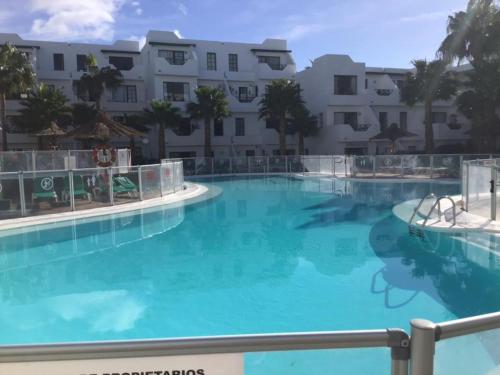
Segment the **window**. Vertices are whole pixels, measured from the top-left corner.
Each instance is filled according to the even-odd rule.
[[[255,156],[255,150],[246,150],[245,152],[245,156],[247,157],[251,157]]]
[[[59,53],[55,53],[54,55],[53,53],[53,63],[54,71],[64,71],[64,55]]]
[[[211,52],[207,52],[207,70],[217,70],[216,57],[216,53]]]
[[[337,125],[345,124],[349,125],[355,129],[358,127],[358,113],[356,112],[335,112],[334,115],[334,124]]]
[[[405,132],[407,129],[407,112],[400,112],[399,121],[400,129],[404,130]]]
[[[190,136],[196,128],[192,125],[190,117],[186,117],[181,119],[179,126],[172,129],[175,134],[179,136]]]
[[[267,64],[272,70],[283,70],[284,67],[281,64],[281,60],[279,56],[258,56],[258,62]]]
[[[334,75],[334,95],[357,95],[357,76],[339,75]]]
[[[55,85],[53,84],[47,84],[46,86],[48,91],[53,92],[56,90]]]
[[[121,85],[117,87],[112,89],[112,101],[115,102],[137,102],[137,97],[136,86],[134,85]]]
[[[164,98],[167,100],[177,102],[184,102],[189,100],[189,83],[179,82],[164,82],[163,85]]]
[[[238,55],[236,54],[229,54],[228,57],[229,71],[232,71],[237,72],[238,70]]]
[[[278,121],[276,120],[267,118],[266,121],[266,129],[277,129],[278,127]]]
[[[161,57],[165,58],[169,64],[174,65],[184,65],[186,60],[184,51],[168,50],[159,50],[158,52],[158,56]]]
[[[79,54],[76,56],[77,60],[77,71],[87,71],[87,57],[88,56]]]
[[[235,118],[235,136],[244,136],[245,134],[245,125],[244,118],[243,118],[237,117],[239,118]]]
[[[214,136],[222,136],[224,135],[223,120],[221,119],[219,119],[214,121]]]
[[[387,112],[379,112],[379,116],[380,130],[382,131],[386,129],[388,125],[388,119]]]
[[[447,113],[445,112],[432,112],[432,122],[433,124],[438,123],[443,124],[447,122]]]
[[[122,56],[109,56],[109,64],[114,65],[118,70],[122,70],[127,71],[132,69],[134,65],[133,63],[133,59],[132,57]]]
[[[239,87],[238,95],[240,103],[241,102],[250,102],[252,98],[249,97],[248,91],[248,87]]]

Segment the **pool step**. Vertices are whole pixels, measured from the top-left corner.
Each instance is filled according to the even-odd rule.
[[[424,232],[421,228],[417,227],[414,225],[409,225],[408,227],[409,231],[409,235],[412,237],[416,237],[422,240],[425,240],[425,236]]]

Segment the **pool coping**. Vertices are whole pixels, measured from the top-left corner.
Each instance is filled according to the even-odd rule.
[[[209,191],[208,187],[204,185],[190,182],[185,182],[186,188],[175,193],[161,197],[125,204],[88,209],[77,211],[71,211],[59,213],[2,220],[0,222],[0,232],[24,227],[49,224],[66,221],[90,218],[134,211],[159,206],[167,206],[173,204],[178,203],[201,196]]]

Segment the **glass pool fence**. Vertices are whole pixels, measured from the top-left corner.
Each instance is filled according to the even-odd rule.
[[[0,152],[0,172],[37,171],[68,170],[72,169],[93,168],[97,166],[93,156],[93,150],[55,150],[53,151],[10,151]],[[116,153],[116,161],[112,166],[129,166],[131,163],[131,151],[128,149],[118,149]]]
[[[500,218],[500,158],[491,158],[493,159],[467,161],[462,164],[462,194],[464,209],[468,212],[493,220]]]
[[[102,168],[91,168],[5,172],[0,172],[0,219],[12,218],[82,210],[123,204],[161,197],[182,190],[184,184],[183,163],[178,160],[163,160],[161,164],[134,166],[125,166]]]
[[[306,373],[335,373],[350,374],[356,363],[328,362],[328,368],[316,369],[313,354],[326,351],[339,354],[339,349],[350,349],[358,351],[358,363],[366,352],[376,350],[385,358],[385,370],[368,366],[365,373],[385,373],[395,375],[431,375],[435,373],[442,375],[458,374],[445,365],[451,362],[465,369],[463,374],[478,373],[474,369],[480,369],[481,373],[496,373],[500,365],[497,353],[500,323],[500,312],[440,323],[419,319],[411,321],[411,337],[403,329],[391,329],[302,333],[226,336],[156,340],[37,345],[0,346],[0,373],[19,375],[29,375],[48,373],[56,375],[69,374],[175,374],[191,375],[216,373],[220,375],[231,375],[259,373],[288,373],[291,366],[299,366],[302,357],[294,355],[306,350],[311,354],[305,365]],[[472,339],[481,346],[485,356],[480,359],[466,346]],[[455,353],[451,357],[442,355],[441,345],[451,346],[445,353]],[[256,360],[251,353],[264,354]],[[270,357],[278,360],[266,361]]]
[[[447,155],[368,155],[358,156],[336,155],[271,156],[231,157],[195,157],[182,159],[184,164],[184,172],[186,176],[197,176],[235,174],[279,174],[288,173],[324,176],[370,178],[459,178],[461,174],[461,166],[464,161],[478,159],[491,159],[496,155],[487,154]]]

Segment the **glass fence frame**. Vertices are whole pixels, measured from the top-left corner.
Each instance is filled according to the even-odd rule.
[[[77,205],[76,198],[100,203],[90,209],[118,204],[137,202],[157,198],[172,194],[184,189],[183,161],[177,160],[166,160],[161,164],[133,166],[118,166],[103,168],[92,168],[8,172],[0,172],[0,202],[6,206],[8,201],[8,218],[34,216],[42,214],[78,211],[87,208],[82,208]],[[57,212],[53,212],[40,210],[37,198],[57,208]],[[5,181],[9,181],[10,195],[5,197],[2,193]],[[148,181],[146,171],[156,170],[155,181]],[[167,170],[170,175],[170,182],[165,183],[161,176]],[[152,193],[147,183],[156,185],[157,189]],[[12,210],[14,196],[16,197],[15,204],[16,209]],[[97,201],[96,189],[99,190],[99,197]],[[38,209],[34,209],[36,202]],[[92,195],[95,200],[90,200]]]

